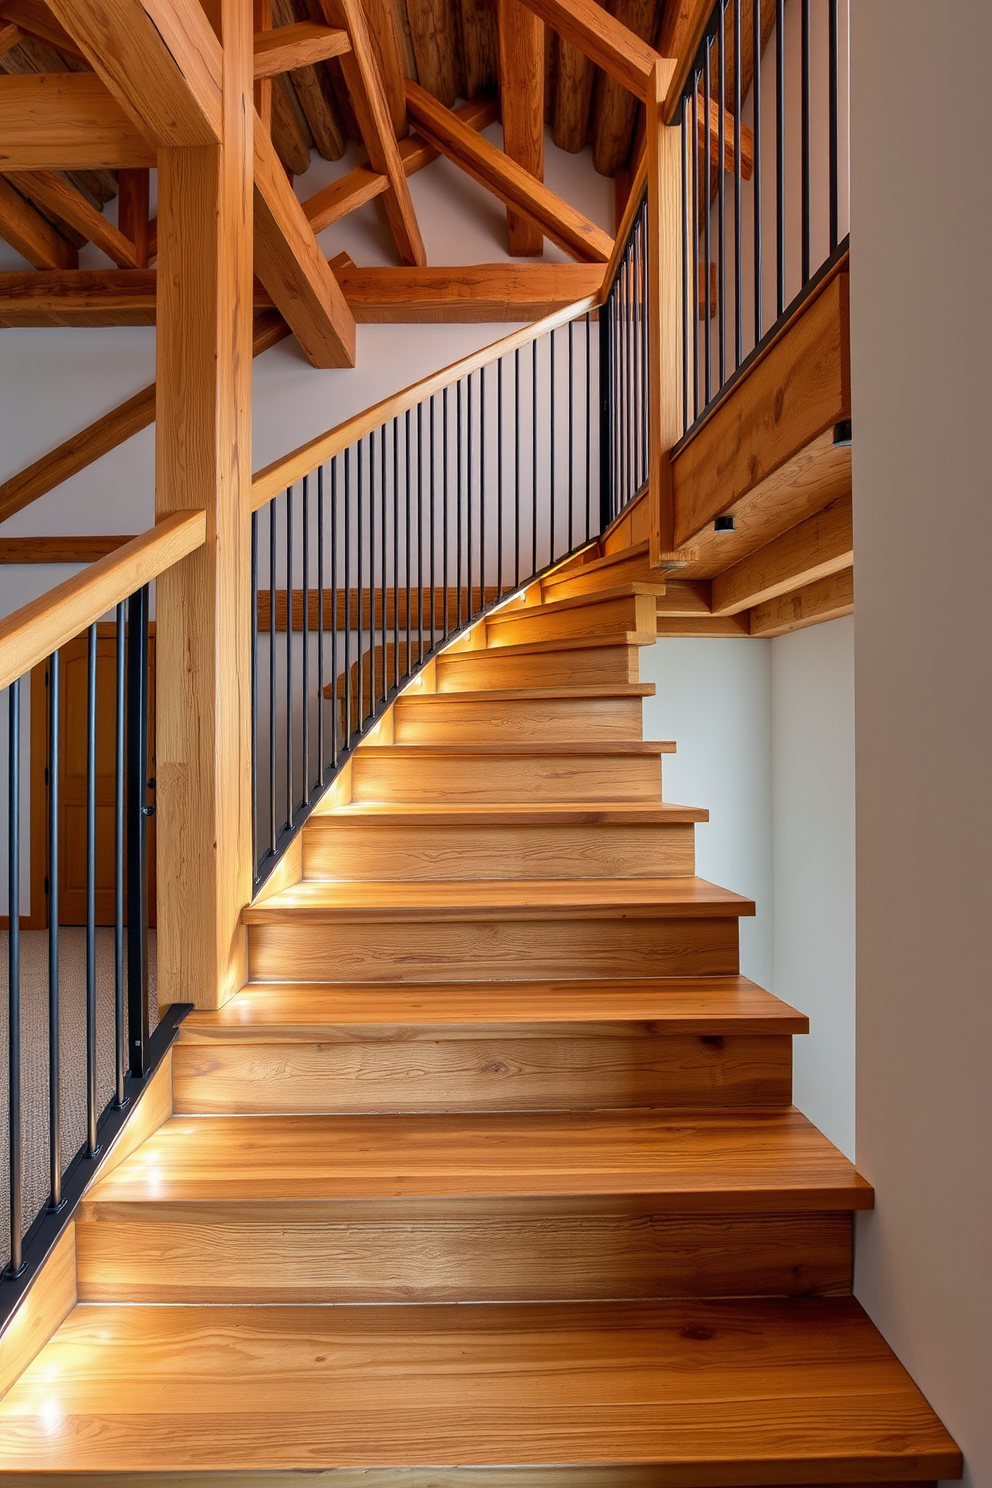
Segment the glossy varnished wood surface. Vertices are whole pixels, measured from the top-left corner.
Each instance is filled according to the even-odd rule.
[[[636,1029],[646,1036],[669,1032],[707,1036],[808,1032],[809,1019],[743,976],[703,978],[517,982],[410,983],[405,985],[365,983],[257,984],[247,986],[219,1010],[192,1012],[180,1026],[179,1040],[182,1044],[234,1039],[418,1039],[438,1036],[476,1038],[483,1029],[502,1032],[511,1024],[515,1036],[566,1037],[578,1030],[585,1036],[629,1038]]]
[[[663,879],[491,880],[397,881],[305,880],[260,903],[246,907],[243,918],[247,924],[364,919],[473,919],[481,917],[511,919],[600,916],[625,918],[719,918],[754,915],[754,902],[699,878],[686,876]]]
[[[9,1470],[277,1469],[474,1463],[587,1465],[658,1464],[670,1488],[736,1484],[953,1478],[961,1469],[958,1450],[857,1303],[849,1299],[796,1301],[349,1308],[130,1307],[98,1304],[78,1307],[0,1406],[0,1466]]]
[[[680,1111],[520,1112],[498,1114],[173,1117],[129,1160],[90,1192],[83,1211],[94,1214],[102,1203],[149,1205],[287,1200],[315,1204],[321,1200],[451,1196],[549,1196],[642,1193],[670,1211],[711,1212],[870,1208],[873,1192],[845,1158],[797,1110]]]

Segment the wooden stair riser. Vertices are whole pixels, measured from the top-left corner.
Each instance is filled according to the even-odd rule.
[[[642,736],[642,710],[640,697],[496,700],[458,701],[456,696],[434,694],[427,700],[413,696],[398,699],[394,712],[395,743],[522,742],[565,740],[592,743],[613,740],[639,740]]]
[[[738,972],[738,918],[548,918],[434,920],[425,915],[418,920],[369,922],[357,921],[252,924],[249,928],[249,957],[254,981],[309,981],[370,980],[388,982],[473,980],[484,974],[500,980],[570,977],[714,976]]]
[[[111,1206],[113,1217],[82,1218],[75,1230],[80,1301],[155,1303],[309,1303],[570,1301],[604,1299],[846,1295],[851,1289],[852,1216],[844,1213],[742,1214],[731,1218],[654,1212],[646,1200],[617,1198],[601,1204],[500,1200],[498,1204],[434,1201],[428,1214],[422,1204],[401,1200],[370,1214],[367,1206],[321,1205],[319,1214],[266,1217],[264,1204],[249,1216],[218,1203],[169,1217]]]
[[[663,571],[651,568],[647,550],[615,558],[611,563],[602,561],[553,576],[543,582],[542,589],[546,601],[553,602],[590,595],[623,584],[632,583],[653,588],[658,596],[665,593],[665,576]]]
[[[357,1042],[180,1044],[175,1048],[173,1074],[174,1108],[177,1114],[330,1114],[335,1112],[536,1110],[665,1107],[777,1106],[791,1103],[791,1040],[786,1036],[723,1038],[718,1037],[540,1038],[513,1036],[447,1039],[439,1028],[434,1040]]]
[[[657,603],[655,594],[651,593],[606,598],[588,603],[567,603],[560,609],[553,605],[536,606],[519,610],[510,610],[489,620],[485,626],[489,649],[498,649],[504,646],[575,638],[596,637],[615,631],[650,633],[656,628]]]
[[[661,800],[661,769],[657,755],[610,754],[607,747],[587,755],[500,755],[496,746],[491,754],[458,756],[416,752],[402,758],[385,749],[368,746],[355,752],[352,769],[352,798],[354,802],[458,803],[593,802],[612,801],[649,802]]]
[[[658,876],[692,875],[694,871],[694,829],[691,823],[627,825],[509,825],[473,823],[462,826],[426,826],[418,823],[382,825],[326,816],[304,829],[303,868],[305,878],[464,880]]]
[[[571,684],[602,685],[638,682],[638,646],[630,644],[605,644],[600,647],[580,647],[527,654],[501,653],[498,649],[463,652],[439,656],[437,663],[437,690],[442,693],[469,690],[542,687]]]

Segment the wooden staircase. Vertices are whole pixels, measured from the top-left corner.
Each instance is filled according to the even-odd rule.
[[[748,1485],[931,1483],[962,1471],[954,1444],[851,1294],[853,1212],[871,1206],[872,1192],[846,1159],[791,1105],[791,1041],[807,1020],[738,973],[738,922],[754,905],[694,876],[692,830],[707,813],[662,801],[660,759],[675,746],[641,740],[638,647],[654,640],[655,593],[639,554],[589,552],[477,627],[425,669],[342,773],[266,893],[247,910],[252,982],[222,1009],[187,1018],[173,1060],[173,1116],[89,1192],[76,1221],[78,1305],[0,1404],[0,1469],[22,1480],[93,1475],[103,1485],[161,1472],[191,1487],[216,1473],[240,1484],[322,1475],[346,1488],[720,1488]]]

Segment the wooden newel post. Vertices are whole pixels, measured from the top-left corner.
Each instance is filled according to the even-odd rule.
[[[681,127],[664,124],[665,97],[674,68],[670,60],[656,62],[648,87],[646,111],[649,268],[649,322],[651,411],[650,446],[651,563],[662,567],[675,548],[669,453],[682,434],[682,365],[683,326],[681,162],[682,138]]]
[[[239,913],[251,895],[250,568],[253,126],[252,5],[241,0],[220,0],[222,57],[208,26],[203,52],[220,81],[220,140],[159,151],[158,229],[156,512],[159,519],[178,509],[204,508],[207,543],[160,579],[157,588],[157,697],[158,983],[161,1002],[190,1001],[205,1009],[221,1005],[246,979],[246,943]]]

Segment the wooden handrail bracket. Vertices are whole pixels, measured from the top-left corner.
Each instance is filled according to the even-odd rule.
[[[176,512],[114,552],[93,563],[84,573],[74,576],[0,621],[0,690],[8,686],[118,604],[200,546],[206,539],[206,513],[199,510]]]

